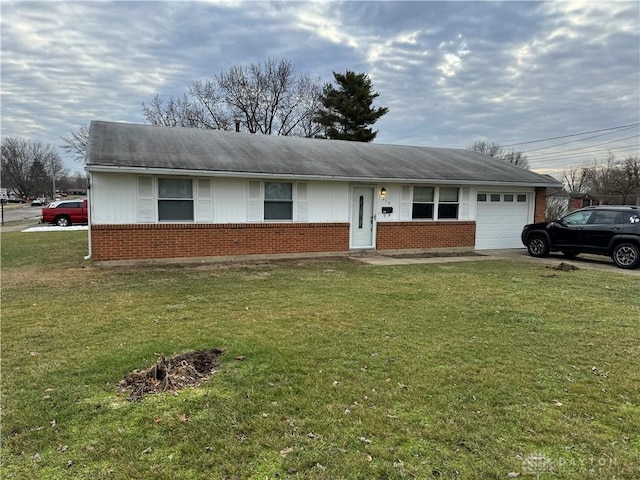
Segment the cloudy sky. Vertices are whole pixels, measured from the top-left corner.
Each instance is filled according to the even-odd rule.
[[[640,1],[470,2],[359,2],[314,1],[306,2],[226,1],[116,2],[1,1],[1,136],[23,137],[60,146],[60,137],[93,120],[145,123],[140,104],[158,94],[163,97],[182,95],[193,81],[207,79],[235,65],[242,66],[271,59],[291,59],[298,73],[307,73],[326,82],[333,80],[332,72],[367,72],[380,95],[376,103],[390,110],[376,125],[379,143],[465,148],[479,140],[490,141],[526,152],[533,170],[558,175],[567,167],[605,159],[610,151],[618,158],[640,154]],[[81,164],[68,159],[70,170],[81,170]]]

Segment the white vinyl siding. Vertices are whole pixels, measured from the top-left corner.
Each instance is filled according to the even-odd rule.
[[[154,189],[154,179],[150,176],[140,176],[138,179],[138,191],[137,214],[138,222],[143,223],[151,223],[155,222],[156,217]]]
[[[138,216],[138,177],[133,175],[127,175],[108,173],[91,173],[91,186],[88,192],[90,205],[91,223],[116,224],[125,224],[144,223]],[[150,222],[154,221],[152,217]]]
[[[295,220],[298,222],[308,222],[308,185],[305,183],[296,183],[296,210]]]
[[[220,179],[212,178],[212,197],[213,217],[215,223],[237,223],[251,221],[248,216],[248,181],[244,179]],[[258,206],[260,211],[260,204]],[[261,210],[259,214],[261,217]]]
[[[460,189],[459,209],[458,214],[458,220],[468,220],[471,214],[470,203],[470,193],[471,189],[468,187],[464,187]]]
[[[411,220],[412,203],[411,202],[411,185],[401,185],[400,204],[400,220],[404,221]]]
[[[350,188],[348,183],[344,182],[307,182],[307,221],[312,222],[348,222],[349,218]]]
[[[263,214],[263,210],[261,182],[259,181],[247,181],[247,221],[252,222],[257,222],[262,221]]]
[[[210,222],[214,221],[213,212],[212,195],[211,180],[207,178],[200,178],[197,182],[197,205],[196,218],[201,222]]]

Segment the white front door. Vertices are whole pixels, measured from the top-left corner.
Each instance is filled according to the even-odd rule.
[[[352,248],[373,247],[374,230],[373,203],[374,189],[371,187],[354,187],[352,195],[351,239]]]

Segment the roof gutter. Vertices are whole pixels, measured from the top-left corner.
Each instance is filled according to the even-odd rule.
[[[87,172],[114,173],[121,173],[145,175],[203,176],[229,178],[253,178],[257,179],[272,178],[287,180],[347,181],[358,182],[428,184],[465,185],[521,186],[555,188],[563,186],[561,182],[521,182],[489,180],[474,180],[425,178],[421,179],[404,177],[366,177],[314,175],[283,173],[243,172],[164,168],[134,167],[128,167],[97,165],[86,165]]]

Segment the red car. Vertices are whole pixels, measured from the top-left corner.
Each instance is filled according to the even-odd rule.
[[[56,225],[65,227],[74,224],[84,224],[88,223],[88,208],[87,199],[78,199],[74,200],[69,200],[52,202],[42,210],[41,223],[51,223]]]

